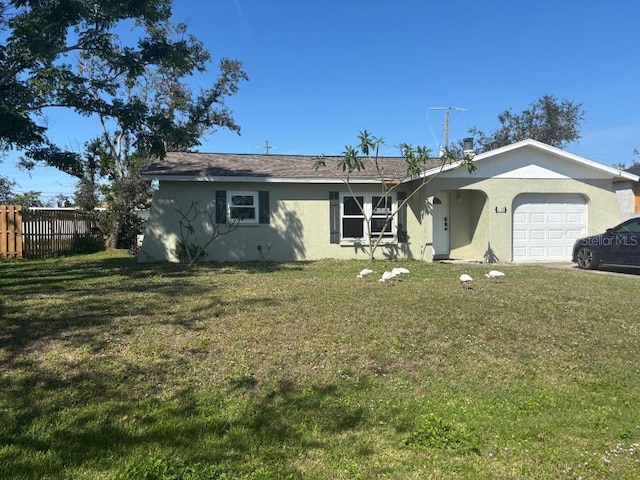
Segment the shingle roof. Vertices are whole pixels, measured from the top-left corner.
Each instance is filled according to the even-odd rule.
[[[336,179],[326,168],[313,169],[318,156],[300,155],[283,155],[207,153],[169,152],[163,161],[155,162],[145,169],[144,176],[154,178],[207,179],[215,177],[239,177],[290,178],[295,179],[312,178],[319,179],[328,178]],[[403,157],[384,157],[379,159],[379,163],[389,174],[389,178],[402,178],[406,169]],[[352,177],[365,180],[378,178],[374,169],[365,163],[365,170],[352,173]],[[341,156],[326,156],[326,164],[334,168]],[[430,160],[428,168],[440,166],[440,160],[436,158]],[[402,169],[398,173],[394,174],[398,168]]]

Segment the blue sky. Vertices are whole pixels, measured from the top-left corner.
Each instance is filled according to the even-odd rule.
[[[640,69],[637,28],[640,3],[627,0],[605,2],[566,0],[495,0],[484,2],[469,0],[398,0],[392,1],[342,0],[266,2],[262,0],[191,0],[174,2],[174,20],[189,22],[192,33],[202,40],[216,61],[223,55],[241,60],[250,79],[228,103],[242,129],[240,136],[221,130],[207,137],[198,150],[208,152],[261,153],[268,139],[271,154],[340,154],[346,144],[355,144],[358,132],[365,129],[386,140],[385,155],[396,155],[398,143],[428,146],[436,152],[443,139],[444,112],[433,107],[458,107],[449,114],[449,140],[453,143],[466,136],[472,126],[489,133],[498,127],[498,114],[509,107],[518,113],[546,93],[583,104],[585,119],[581,127],[582,138],[566,148],[571,152],[608,165],[621,162],[632,164],[634,148],[640,148]],[[9,154],[0,165],[0,173],[19,182],[19,191],[38,190],[47,198],[60,193],[73,194],[75,179],[42,166],[27,174],[14,168],[16,154]],[[77,148],[98,132],[96,123],[53,111],[49,115],[52,135],[60,144]],[[212,64],[211,82],[217,72]]]

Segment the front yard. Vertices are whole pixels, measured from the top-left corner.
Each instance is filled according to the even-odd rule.
[[[138,265],[122,251],[42,261],[0,262],[0,478],[13,479],[373,479],[546,479],[634,479],[640,477],[640,277],[596,275],[571,269],[504,266],[505,278],[498,283],[483,278],[489,267],[378,261],[370,279],[355,279],[363,262],[261,263],[201,266],[195,269],[173,265]],[[389,285],[376,282],[383,270],[398,265],[412,272],[400,282]],[[463,271],[474,277],[473,289],[465,291],[457,279]]]

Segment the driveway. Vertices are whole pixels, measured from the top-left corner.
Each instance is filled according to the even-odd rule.
[[[440,263],[462,263],[491,266],[492,265],[497,267],[502,266],[538,266],[550,268],[573,270],[590,274],[616,275],[626,277],[635,277],[640,278],[640,267],[611,267],[603,266],[596,270],[585,270],[579,269],[575,263],[567,261],[568,262],[524,262],[514,263],[504,262],[506,263],[491,264],[483,261],[449,260],[441,260]]]
[[[530,263],[524,264],[520,263],[517,265],[529,265],[542,266],[550,268],[569,269],[586,273],[611,275],[615,275],[627,277],[636,277],[640,278],[640,267],[616,267],[602,266],[595,270],[585,270],[579,269],[575,263],[571,262],[544,262],[538,263]]]

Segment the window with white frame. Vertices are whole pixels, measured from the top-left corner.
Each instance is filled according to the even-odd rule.
[[[237,221],[240,223],[249,224],[258,223],[258,207],[259,203],[258,192],[244,191],[227,191],[227,218],[231,221]]]
[[[368,218],[370,225],[370,234],[375,240],[382,232],[385,239],[394,240],[396,235],[395,219],[386,222],[394,212],[397,206],[392,195],[383,196],[379,194],[359,194],[354,196],[346,194],[341,197],[341,239],[349,241],[368,241],[368,231],[366,223]]]

